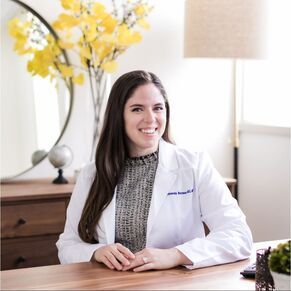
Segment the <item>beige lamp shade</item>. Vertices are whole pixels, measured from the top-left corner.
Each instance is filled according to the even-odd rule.
[[[231,58],[239,58],[243,59],[262,58],[266,57],[266,38],[267,16],[267,10],[268,0],[186,0],[185,4],[184,53],[184,57]]]

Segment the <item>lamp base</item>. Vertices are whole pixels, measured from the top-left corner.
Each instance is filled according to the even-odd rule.
[[[67,184],[68,182],[68,180],[63,177],[63,171],[64,170],[60,169],[58,170],[58,174],[59,174],[57,178],[52,181],[52,183],[57,184]]]

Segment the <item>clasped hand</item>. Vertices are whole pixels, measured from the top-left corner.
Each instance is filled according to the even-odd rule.
[[[113,270],[117,270],[122,271],[132,270],[136,272],[149,270],[152,269],[168,269],[184,263],[189,263],[188,257],[185,257],[177,248],[166,249],[146,248],[134,254],[130,250],[119,243],[112,244],[101,247],[95,251],[94,255],[94,259],[98,262],[104,263],[107,267]]]

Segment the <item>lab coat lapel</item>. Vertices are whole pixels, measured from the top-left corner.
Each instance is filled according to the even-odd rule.
[[[174,146],[161,140],[159,146],[159,162],[156,173],[151,202],[148,218],[147,227],[147,237],[150,237],[149,234],[155,222],[156,217],[162,206],[166,198],[169,191],[176,179],[178,166]],[[117,186],[115,189],[114,196],[108,207],[104,210],[100,220],[100,227],[105,229],[107,245],[115,242],[115,225],[116,191]]]
[[[113,199],[103,212],[101,218],[101,223],[99,224],[103,225],[104,229],[105,229],[106,237],[107,244],[111,244],[114,243],[115,239],[115,215],[116,195],[116,189],[115,187],[114,195]]]
[[[161,140],[159,147],[159,162],[156,173],[151,202],[148,218],[147,225],[147,237],[150,238],[150,232],[155,222],[156,217],[162,206],[166,198],[168,193],[176,179],[178,166],[174,148],[174,146],[165,142],[165,141]]]

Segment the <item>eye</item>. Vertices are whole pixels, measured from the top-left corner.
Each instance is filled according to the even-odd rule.
[[[164,109],[164,107],[162,106],[157,106],[153,109],[156,111],[163,111]]]
[[[141,112],[142,110],[140,107],[136,107],[131,110],[133,112]]]

